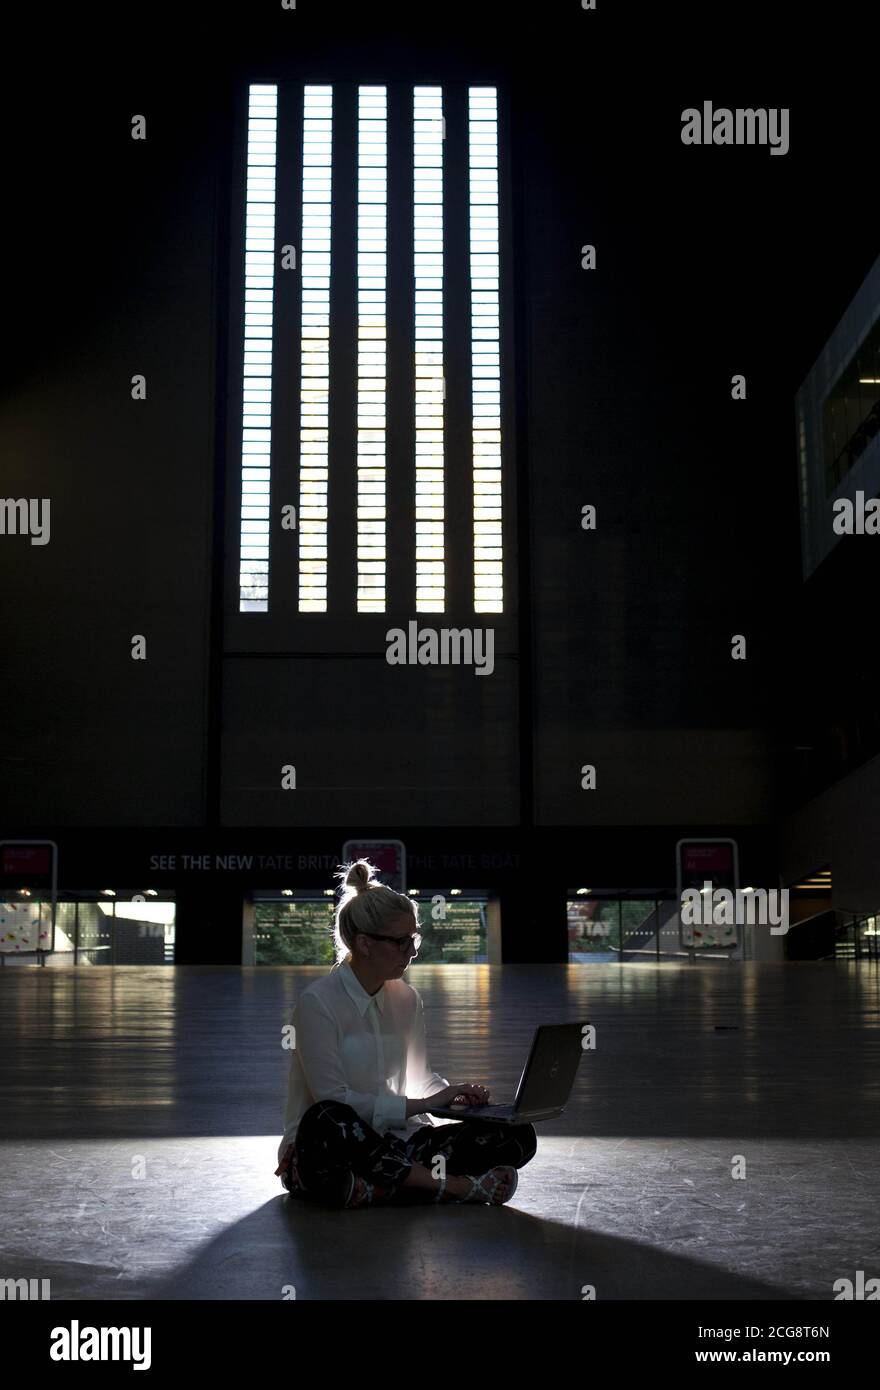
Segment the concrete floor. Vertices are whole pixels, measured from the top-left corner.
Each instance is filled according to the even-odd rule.
[[[120,967],[0,970],[0,1277],[49,1278],[54,1299],[281,1299],[292,1284],[297,1299],[581,1299],[584,1285],[606,1299],[832,1299],[835,1279],[879,1276],[880,976],[872,964],[721,965],[414,966],[411,977],[425,998],[430,1064],[453,1081],[484,1080],[498,1101],[511,1098],[536,1023],[588,1017],[598,1028],[597,1050],[584,1054],[572,1101],[563,1118],[538,1125],[539,1147],[509,1207],[433,1206],[334,1212],[292,1203],[274,1176],[289,1058],[279,1043],[296,994],[323,971],[310,968]],[[730,1176],[737,1154],[745,1163],[745,1178]]]

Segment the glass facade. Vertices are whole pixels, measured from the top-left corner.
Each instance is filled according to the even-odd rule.
[[[880,916],[854,917],[847,923],[838,929],[835,938],[834,958],[842,960],[880,960]]]
[[[643,961],[652,962],[662,959],[687,959],[689,953],[680,946],[677,900],[605,895],[573,890],[567,900],[568,958],[569,964],[600,964]]]
[[[334,900],[326,895],[266,898],[255,901],[254,960],[257,965],[324,965],[329,969],[336,960],[333,934]],[[486,963],[488,959],[487,932],[487,899],[438,893],[412,896],[418,909],[422,942],[413,966],[421,964]]]
[[[829,393],[823,406],[823,423],[826,496],[834,492],[880,429],[880,319],[878,319]]]
[[[18,962],[34,964],[40,959],[38,952],[46,951],[45,964],[52,967],[70,965],[158,965],[174,963],[175,925],[175,902],[154,896],[118,894],[114,897],[84,893],[74,898],[68,895],[57,901],[53,950],[51,900],[36,896],[0,901],[0,958],[3,964]]]

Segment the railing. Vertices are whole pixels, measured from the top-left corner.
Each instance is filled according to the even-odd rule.
[[[872,960],[877,961],[880,957],[880,914],[876,915],[861,913],[851,910],[838,910],[837,915],[840,920],[836,925],[834,959]]]
[[[836,960],[880,960],[880,932],[877,927],[878,917],[848,909],[830,908],[814,913],[792,925],[789,932],[789,945],[787,953],[789,959]],[[820,932],[831,940],[831,950],[802,949],[811,934],[815,935]]]

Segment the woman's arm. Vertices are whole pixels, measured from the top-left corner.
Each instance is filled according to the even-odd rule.
[[[406,1113],[407,1119],[414,1115],[425,1113],[425,1098],[421,1097],[417,1098],[407,1098],[406,1105]]]

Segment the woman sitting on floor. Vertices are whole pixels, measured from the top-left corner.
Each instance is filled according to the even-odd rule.
[[[500,1125],[469,1117],[465,1122],[438,1123],[419,1108],[429,1096],[434,1106],[486,1104],[490,1092],[475,1082],[453,1085],[428,1067],[422,997],[403,977],[421,942],[416,903],[379,882],[374,865],[363,859],[341,868],[336,876],[345,882],[335,914],[336,966],[301,993],[293,1013],[294,1049],[291,1053],[285,1131],[278,1152],[278,1175],[291,1195],[342,1209],[415,1200],[504,1204],[514,1195],[520,1169],[536,1154],[537,1140],[532,1124]]]

